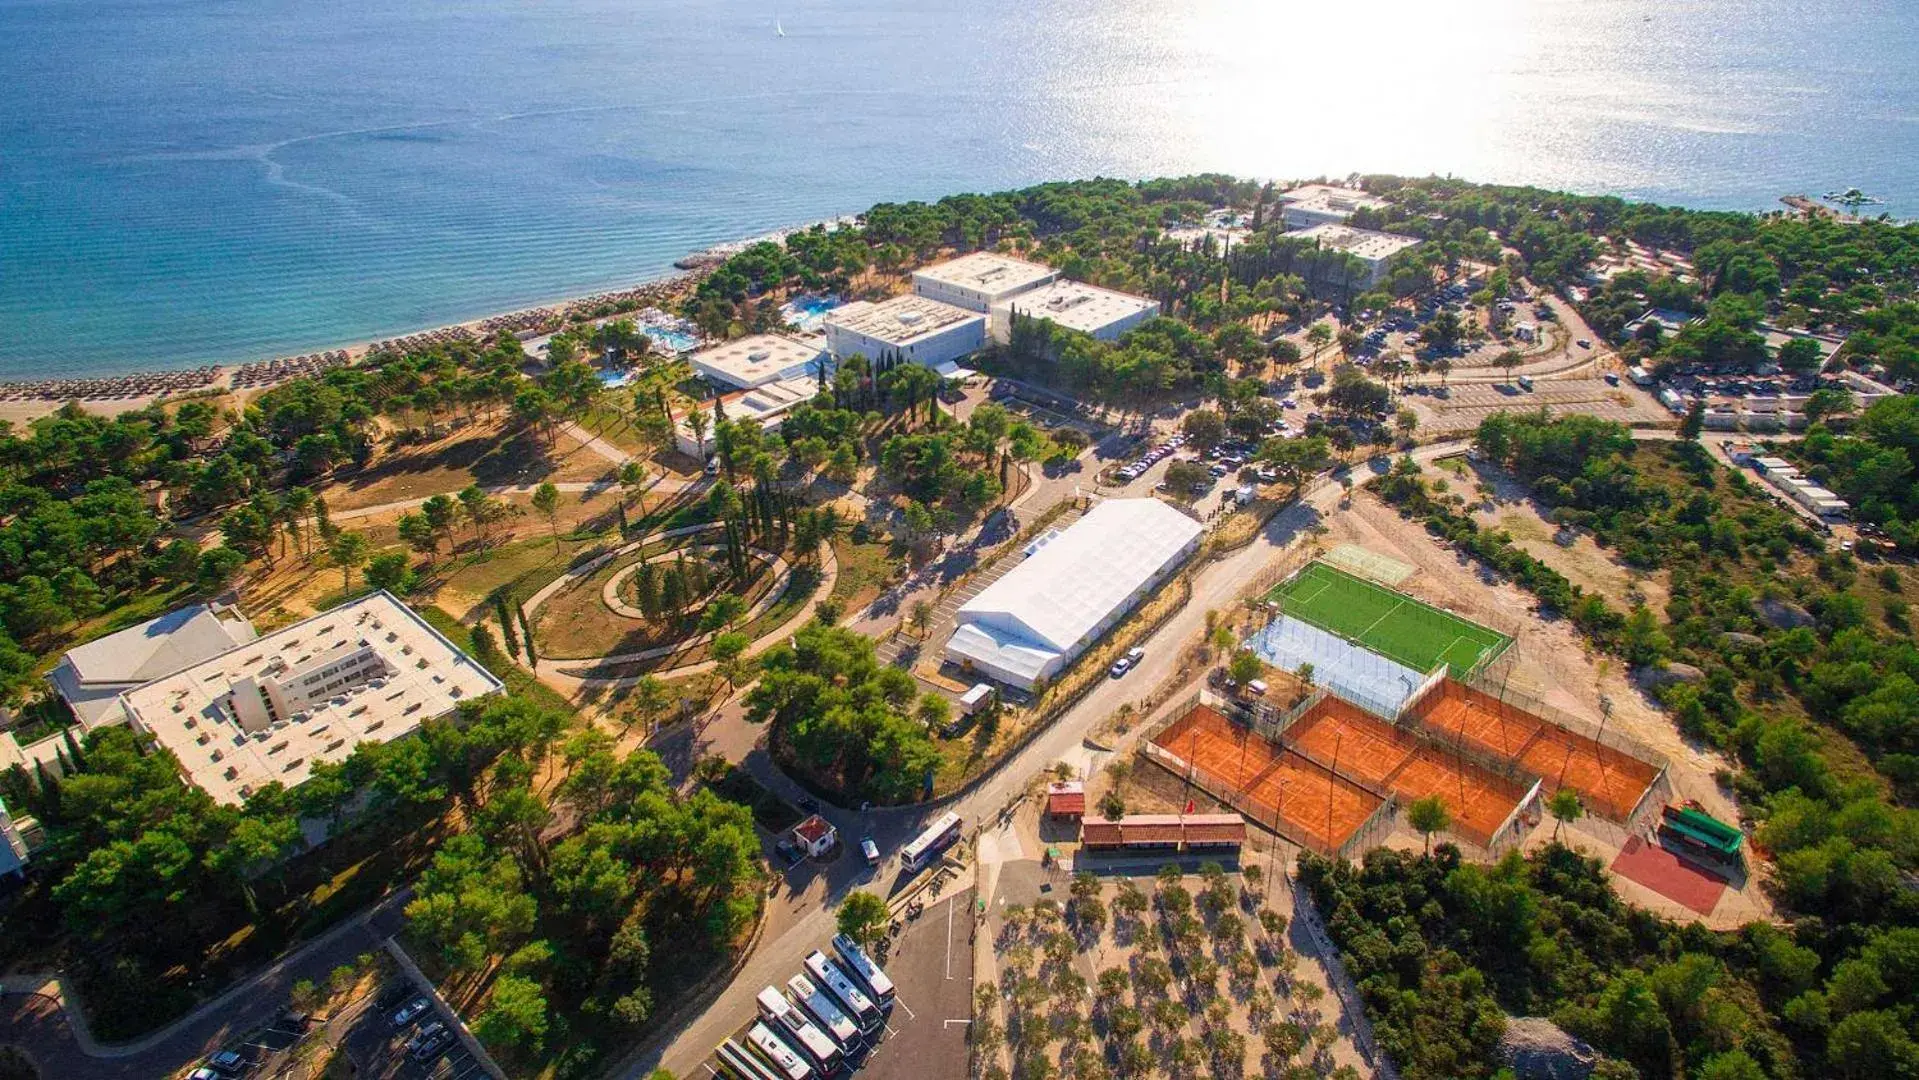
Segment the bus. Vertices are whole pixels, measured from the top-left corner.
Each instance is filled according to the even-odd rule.
[[[866,1035],[878,1030],[884,1024],[884,1016],[878,1005],[837,965],[826,957],[822,951],[815,950],[805,958],[803,965],[813,980],[832,994]]]
[[[830,993],[815,984],[803,975],[795,975],[786,983],[789,996],[836,1041],[850,1054],[860,1042],[861,1033],[859,1027],[836,1002]]]
[[[912,840],[902,851],[902,861],[908,872],[917,872],[960,838],[961,830],[961,818],[955,813],[948,812],[936,820],[924,831]]]
[[[864,986],[883,1009],[889,1008],[895,997],[895,987],[882,969],[869,958],[855,941],[844,935],[836,935],[831,943],[848,969]]]
[[[755,1022],[747,1032],[747,1040],[773,1067],[783,1080],[810,1080],[814,1071],[794,1050],[774,1034],[773,1030],[764,1022]]]
[[[716,1048],[716,1057],[723,1068],[723,1075],[739,1080],[785,1080],[780,1074],[729,1038]]]
[[[840,1045],[819,1029],[775,987],[767,986],[756,996],[760,1015],[787,1042],[802,1053],[822,1075],[831,1075],[838,1070],[842,1054]]]

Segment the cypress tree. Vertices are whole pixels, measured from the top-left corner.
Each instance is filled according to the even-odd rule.
[[[518,612],[518,617],[523,645],[523,652],[530,667],[537,668],[537,660],[534,635],[524,609],[520,608]]]
[[[73,766],[73,771],[86,772],[86,761],[80,745],[74,735],[74,726],[70,725],[63,729],[63,739]]]
[[[683,570],[677,566],[662,574],[660,594],[660,604],[663,610],[674,615],[679,614],[685,605],[685,582]]]
[[[504,595],[496,593],[494,599],[497,616],[501,626],[504,644],[509,656],[517,655],[519,651],[518,641],[510,611]]]
[[[44,761],[35,758],[35,772],[38,783],[38,804],[36,808],[41,818],[56,819],[60,816],[61,800],[61,788],[58,778],[47,771]]]
[[[640,568],[635,577],[635,589],[637,605],[644,615],[651,619],[659,618],[661,606],[659,574],[655,564],[645,563]]]

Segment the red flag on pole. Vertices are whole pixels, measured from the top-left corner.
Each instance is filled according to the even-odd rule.
[[[1196,807],[1196,801],[1189,799],[1184,811],[1185,814],[1194,814]]]

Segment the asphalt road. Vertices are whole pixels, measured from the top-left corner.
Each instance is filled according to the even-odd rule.
[[[775,897],[763,939],[731,985],[663,1047],[651,1047],[621,1075],[637,1079],[661,1065],[681,1076],[691,1075],[713,1048],[754,1012],[753,997],[761,987],[786,978],[807,954],[834,933],[834,906],[851,888],[864,887],[891,894],[906,883],[895,856],[899,848],[937,814],[953,809],[971,826],[998,814],[1038,771],[1062,760],[1089,774],[1107,755],[1083,742],[1086,735],[1123,704],[1136,702],[1176,670],[1181,644],[1203,632],[1206,611],[1229,607],[1254,578],[1338,503],[1342,488],[1329,476],[1321,476],[1298,503],[1275,516],[1259,539],[1200,570],[1191,602],[1145,642],[1146,659],[1123,679],[1106,679],[1048,729],[964,795],[941,804],[860,812],[827,806],[824,812],[846,838],[849,851],[863,835],[872,835],[886,859],[876,874],[852,855],[822,866],[805,863]],[[757,743],[762,731],[745,721],[738,699],[726,705],[699,733],[683,733],[671,754],[689,761],[715,751],[743,763],[764,785],[795,802],[805,793],[780,773]],[[1465,443],[1454,441],[1417,448],[1412,456],[1423,462],[1463,450]]]
[[[271,1020],[288,1006],[291,986],[302,979],[323,983],[334,968],[351,962],[360,954],[380,949],[381,943],[398,929],[403,905],[411,892],[401,892],[377,907],[371,914],[342,925],[314,944],[242,983],[159,1038],[125,1047],[99,1047],[100,1054],[90,1053],[76,1037],[60,1004],[50,997],[9,993],[0,1000],[0,1043],[18,1046],[33,1058],[43,1077],[82,1080],[151,1080],[169,1075]]]

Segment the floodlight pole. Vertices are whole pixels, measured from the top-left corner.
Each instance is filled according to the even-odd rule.
[[[1333,834],[1333,809],[1335,789],[1334,781],[1342,742],[1342,733],[1335,731],[1335,745],[1331,768],[1328,777],[1328,802],[1326,835],[1329,845]]]

